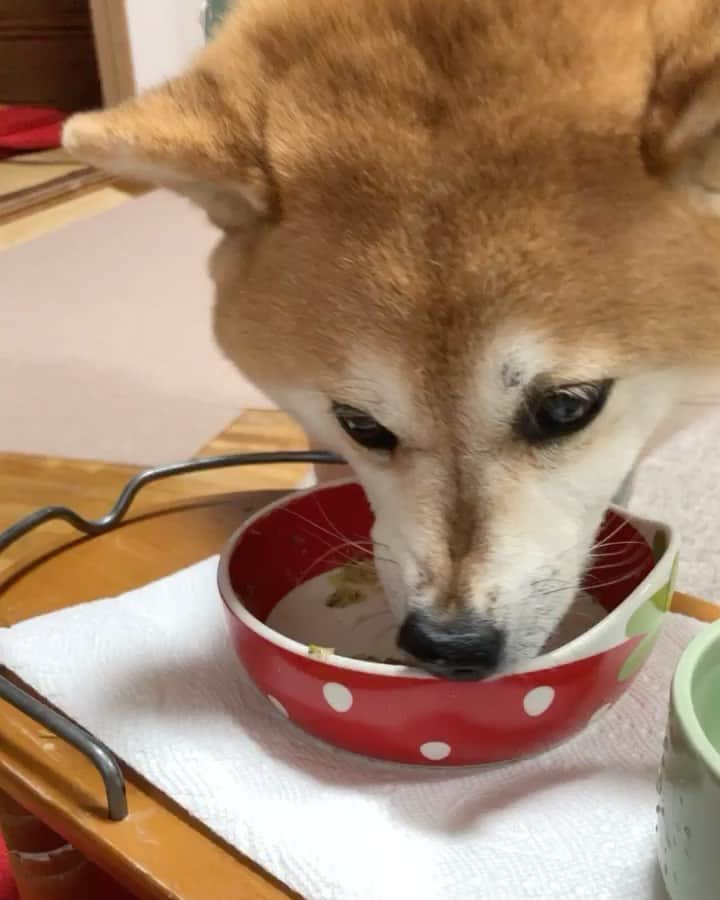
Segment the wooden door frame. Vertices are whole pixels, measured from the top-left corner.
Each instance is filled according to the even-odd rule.
[[[126,12],[125,3],[120,0],[90,0],[90,9],[103,97],[106,106],[113,105],[135,94],[136,86]]]

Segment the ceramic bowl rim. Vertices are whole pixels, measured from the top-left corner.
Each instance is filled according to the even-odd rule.
[[[693,688],[694,676],[705,654],[715,647],[720,657],[720,620],[704,627],[690,642],[682,653],[673,678],[671,693],[672,709],[687,739],[699,760],[714,776],[720,783],[720,751],[714,747],[698,717],[693,697]]]
[[[356,479],[349,477],[314,485],[309,488],[290,492],[259,509],[239,526],[224,544],[218,561],[217,582],[222,601],[229,613],[262,639],[296,656],[342,670],[349,670],[377,676],[435,681],[440,680],[435,675],[412,667],[359,660],[335,654],[322,659],[308,655],[308,646],[274,630],[253,615],[242,602],[232,586],[230,575],[230,561],[242,536],[252,527],[278,509],[302,497],[325,490],[331,490],[358,483]],[[672,565],[677,552],[677,538],[673,529],[667,524],[635,515],[617,506],[611,505],[607,508],[636,527],[641,526],[663,531],[668,542],[661,558],[655,562],[651,571],[617,607],[594,626],[564,645],[529,661],[516,669],[499,673],[485,680],[489,681],[551,669],[607,652],[613,646],[597,648],[598,638],[618,620],[627,616],[628,608],[636,605],[668,582],[672,575]],[[667,578],[659,577],[667,569]]]

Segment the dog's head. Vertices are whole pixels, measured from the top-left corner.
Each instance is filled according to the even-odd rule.
[[[720,344],[720,261],[713,252],[714,224],[692,209],[687,193],[667,185],[713,168],[712,140],[720,115],[712,72],[720,47],[716,2],[548,0],[546,17],[522,3],[306,0],[296,4],[265,0],[245,3],[186,76],[109,112],[75,117],[65,130],[68,149],[115,172],[134,175],[177,190],[203,206],[223,233],[210,265],[217,286],[216,334],[226,354],[258,385],[301,420],[316,441],[343,454],[359,475],[376,513],[376,557],[401,626],[401,643],[418,658],[454,676],[477,676],[538,653],[573,598],[592,554],[593,540],[605,507],[692,374],[717,367]],[[711,205],[696,177],[690,190]]]

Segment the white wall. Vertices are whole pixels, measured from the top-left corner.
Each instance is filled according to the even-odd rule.
[[[203,46],[204,36],[200,21],[202,0],[124,0],[137,90],[143,90],[179,73],[196,51]]]

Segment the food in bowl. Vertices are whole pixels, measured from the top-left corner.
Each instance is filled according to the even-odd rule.
[[[326,600],[326,606],[333,608],[342,608],[367,601],[367,590],[379,587],[379,579],[372,563],[366,560],[353,559],[330,573],[328,579],[335,589]]]
[[[400,659],[394,641],[394,628],[380,591],[370,585],[372,513],[360,485],[341,481],[288,496],[255,515],[239,529],[222,552],[218,579],[236,652],[252,680],[274,707],[307,731],[339,747],[370,756],[407,763],[458,765],[498,762],[536,753],[573,735],[620,697],[643,665],[653,645],[671,597],[676,559],[676,541],[668,527],[610,509],[598,537],[594,565],[603,578],[589,572],[585,586],[603,617],[581,633],[517,669],[476,682],[453,682],[438,678]],[[356,587],[364,579],[365,599],[327,604],[338,588]],[[330,623],[346,616],[356,624],[348,633],[330,630]],[[278,620],[284,607],[284,623],[278,631]],[[394,665],[366,659],[393,659]],[[312,608],[322,611],[316,618],[308,614]],[[611,566],[614,578],[603,577]],[[344,570],[352,558],[351,573]]]
[[[396,646],[397,627],[385,598],[382,586],[371,559],[352,559],[346,563],[300,584],[283,597],[274,607],[266,622],[279,633],[307,645],[309,656],[325,660],[335,654],[355,659],[393,665],[414,666],[413,660]],[[545,653],[565,645],[599,622],[608,611],[586,591],[582,591],[547,642]]]
[[[307,647],[310,657],[327,659],[331,654],[355,659],[406,665],[412,662],[396,646],[397,627],[388,607],[383,590],[370,559],[356,559],[302,581],[285,594],[273,608],[266,621],[273,630]]]

